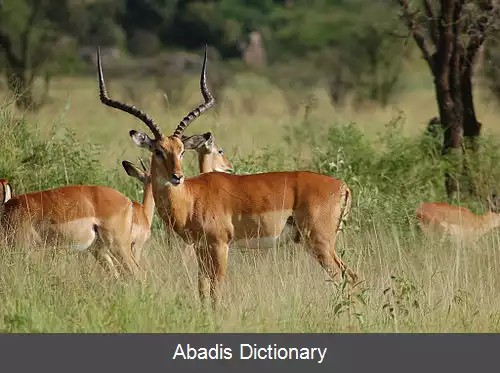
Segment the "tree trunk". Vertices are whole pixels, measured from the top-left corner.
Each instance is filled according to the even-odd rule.
[[[19,109],[24,110],[29,108],[33,108],[34,101],[31,84],[29,84],[27,80],[23,71],[16,70],[12,69],[7,69],[7,81],[9,90],[13,93],[16,105]]]
[[[462,130],[461,112],[457,112],[456,102],[453,101],[449,75],[448,74],[435,82],[435,88],[438,106],[441,120],[441,124],[443,128],[443,140],[442,155],[448,157],[451,162],[451,168],[445,174],[445,187],[448,198],[453,200],[458,190],[458,182],[459,160],[461,148]]]
[[[449,87],[448,80],[435,81],[435,89],[441,123],[443,130],[443,137],[442,156],[450,156],[450,160],[456,158],[461,149],[461,141],[462,133],[460,124],[460,117],[457,118],[454,108],[454,104],[451,95]],[[458,180],[455,168],[457,164],[455,161],[451,170],[445,172],[445,187],[448,198],[453,199],[458,189]]]
[[[471,170],[469,159],[471,157],[476,157],[478,149],[477,139],[480,135],[481,129],[481,123],[477,121],[473,99],[472,75],[473,71],[473,67],[471,64],[464,61],[464,65],[461,75],[461,88],[463,107],[464,105],[463,122],[464,150],[464,175],[469,179],[469,193],[473,196],[477,196],[478,192]]]
[[[473,103],[472,78],[474,62],[486,38],[493,31],[492,22],[497,22],[498,10],[493,9],[498,5],[496,0],[486,0],[478,2],[466,2],[462,0],[442,0],[435,2],[428,0],[422,1],[428,24],[424,30],[417,21],[416,14],[410,8],[408,0],[398,0],[403,10],[403,18],[431,71],[433,76],[440,120],[444,133],[442,152],[452,162],[445,176],[445,185],[448,198],[452,200],[459,189],[457,175],[468,176],[469,180],[469,191],[471,195],[477,195],[476,187],[470,172],[471,168],[467,160],[467,146],[475,153],[477,149],[476,139],[480,135],[481,125],[477,120]],[[468,35],[468,42],[463,44],[462,35]],[[439,11],[435,9],[435,3],[439,3]],[[460,161],[463,150],[464,160]],[[472,14],[471,9],[477,11]],[[475,5],[476,9],[470,7]]]

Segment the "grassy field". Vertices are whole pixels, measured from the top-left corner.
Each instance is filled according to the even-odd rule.
[[[443,163],[431,156],[432,141],[422,136],[427,120],[437,114],[430,78],[425,71],[408,77],[408,87],[385,109],[373,105],[332,107],[323,89],[316,90],[317,106],[308,118],[304,119],[303,109],[295,118],[289,115],[281,92],[266,82],[251,75],[240,75],[226,91],[219,115],[211,113],[196,121],[187,132],[191,134],[211,130],[240,174],[273,170],[308,169],[344,179],[352,189],[354,198],[351,217],[337,247],[345,262],[356,270],[364,281],[354,295],[345,286],[335,287],[317,263],[300,247],[289,245],[269,252],[245,252],[230,250],[229,269],[223,294],[223,310],[216,316],[200,311],[197,295],[195,262],[182,256],[183,245],[177,238],[164,236],[158,217],[154,223],[154,234],[146,249],[148,279],[145,284],[115,281],[97,275],[91,257],[64,252],[37,258],[5,248],[0,258],[0,331],[9,332],[476,332],[500,332],[500,267],[500,235],[490,233],[473,246],[461,246],[424,240],[414,228],[413,213],[419,202],[444,199],[442,181]],[[121,160],[147,155],[136,148],[128,136],[128,129],[144,130],[144,126],[136,120],[99,103],[95,78],[63,78],[54,82],[51,91],[52,102],[36,114],[26,114],[20,124],[13,120],[20,117],[5,94],[0,115],[0,176],[9,178],[18,193],[69,184],[91,183],[112,186],[134,199],[142,199],[139,183],[126,176],[120,165]],[[498,129],[495,119],[500,113],[488,94],[478,90],[477,111],[484,128],[480,161],[475,174],[485,192],[499,181]],[[179,119],[201,99],[194,79],[188,87],[185,104],[169,109],[161,92],[149,89],[148,83],[136,83],[143,99],[137,105],[147,110],[168,132],[174,129]],[[112,97],[125,98],[122,82],[115,80],[108,87]],[[184,161],[190,174],[195,174],[197,167],[193,153]],[[484,211],[478,201],[462,201],[476,211]]]

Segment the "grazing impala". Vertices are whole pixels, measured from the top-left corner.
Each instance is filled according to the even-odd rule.
[[[140,273],[140,267],[132,256],[130,238],[133,210],[132,202],[122,194],[109,187],[84,185],[70,186],[13,196],[9,184],[2,181],[3,201],[0,219],[0,226],[7,237],[9,243],[21,245],[43,245],[48,244],[56,247],[69,246],[78,251],[82,251],[93,248],[93,254],[100,264],[108,268],[117,279],[119,275],[116,264],[126,273],[136,275]]]
[[[204,102],[190,112],[182,119],[172,135],[166,137],[159,127],[147,114],[135,107],[109,98],[106,88],[98,49],[97,65],[100,100],[104,104],[131,114],[141,120],[153,133],[154,139],[136,131],[130,131],[130,136],[137,145],[152,152],[151,171],[153,194],[159,214],[169,228],[182,237],[185,242],[194,244],[198,262],[199,294],[203,304],[209,293],[212,299],[212,306],[216,308],[220,301],[220,285],[226,273],[229,244],[243,240],[260,240],[275,241],[283,230],[288,219],[293,216],[294,223],[301,235],[301,240],[333,279],[338,274],[337,267],[346,272],[352,281],[356,281],[357,275],[343,263],[334,248],[337,232],[346,208],[350,200],[350,191],[344,182],[327,176],[310,172],[275,172],[247,175],[234,175],[217,172],[207,173],[185,179],[182,169],[182,159],[185,149],[182,139],[183,132],[192,121],[213,106],[215,101],[206,85],[206,50],[203,62],[200,84]]]
[[[455,206],[444,203],[423,203],[416,209],[416,216],[418,220],[418,224],[423,233],[428,237],[440,237],[443,239],[450,237],[455,240],[471,243],[477,240],[483,235],[495,228],[500,226],[500,214],[494,212],[490,212],[480,215],[475,214],[468,209],[463,207]],[[493,206],[489,205],[490,209]]]
[[[141,160],[143,171],[139,170],[131,161],[123,160],[122,165],[128,175],[138,180],[143,183],[143,200],[142,204],[134,202],[134,225],[132,229],[132,248],[133,254],[137,262],[140,263],[142,250],[145,243],[150,237],[151,227],[155,205],[151,181],[151,174]],[[183,136],[182,140],[186,149],[194,149],[198,155],[200,173],[216,171],[221,172],[231,172],[234,166],[224,154],[222,149],[216,145],[214,137],[212,133],[208,132],[203,134],[187,137]],[[136,132],[134,136],[146,136],[145,134]],[[191,244],[184,251],[192,251]]]

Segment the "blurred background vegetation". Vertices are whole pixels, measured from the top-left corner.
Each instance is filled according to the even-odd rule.
[[[4,39],[10,39],[10,50],[3,54],[0,64],[8,77],[17,72],[23,93],[37,76],[44,77],[47,88],[37,102],[47,98],[51,77],[59,75],[94,73],[95,46],[100,45],[105,52],[105,64],[108,75],[115,74],[155,75],[159,86],[170,93],[175,101],[181,84],[169,78],[199,68],[198,53],[207,43],[211,48],[211,61],[219,60],[227,64],[209,75],[217,81],[214,89],[222,89],[237,69],[252,68],[267,76],[280,86],[295,86],[305,90],[322,80],[328,85],[332,102],[337,104],[344,100],[347,93],[353,92],[358,100],[371,99],[386,105],[391,95],[398,91],[401,67],[411,51],[403,46],[406,39],[395,36],[405,26],[397,19],[398,4],[381,0],[366,2],[359,0],[288,0],[284,1],[262,0],[243,1],[235,0],[205,1],[191,0],[64,0],[56,3],[45,0],[4,0],[0,12],[0,23]],[[290,109],[296,111],[298,102],[296,97],[288,97]],[[32,97],[27,97],[23,105],[33,106]]]

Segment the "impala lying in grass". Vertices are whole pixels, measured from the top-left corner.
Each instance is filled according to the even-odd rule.
[[[500,214],[491,211],[481,215],[475,214],[467,208],[450,205],[446,203],[422,203],[416,210],[416,216],[418,220],[418,224],[423,234],[429,238],[438,238],[443,240],[448,237],[456,241],[461,241],[467,243],[472,243],[476,241],[483,235],[500,226]],[[491,209],[494,206],[490,204],[487,206]]]
[[[301,241],[333,279],[338,274],[337,267],[348,274],[350,281],[356,281],[357,275],[345,265],[335,251],[335,242],[339,227],[349,208],[351,192],[345,183],[325,175],[305,171],[264,173],[249,175],[234,175],[217,172],[210,172],[185,179],[182,169],[182,160],[185,148],[181,135],[192,121],[213,106],[215,102],[206,85],[206,51],[204,58],[200,82],[204,102],[186,115],[170,136],[165,136],[159,127],[147,114],[133,106],[121,103],[108,97],[102,70],[100,55],[98,50],[98,68],[100,99],[106,105],[126,112],[140,119],[153,132],[154,138],[135,131],[130,131],[130,135],[136,144],[152,153],[151,172],[153,195],[159,214],[168,227],[182,237],[186,243],[195,245],[199,271],[199,294],[203,303],[210,293],[214,307],[220,303],[220,285],[226,273],[229,244],[263,240],[273,242],[277,240],[291,216],[301,236]]]

